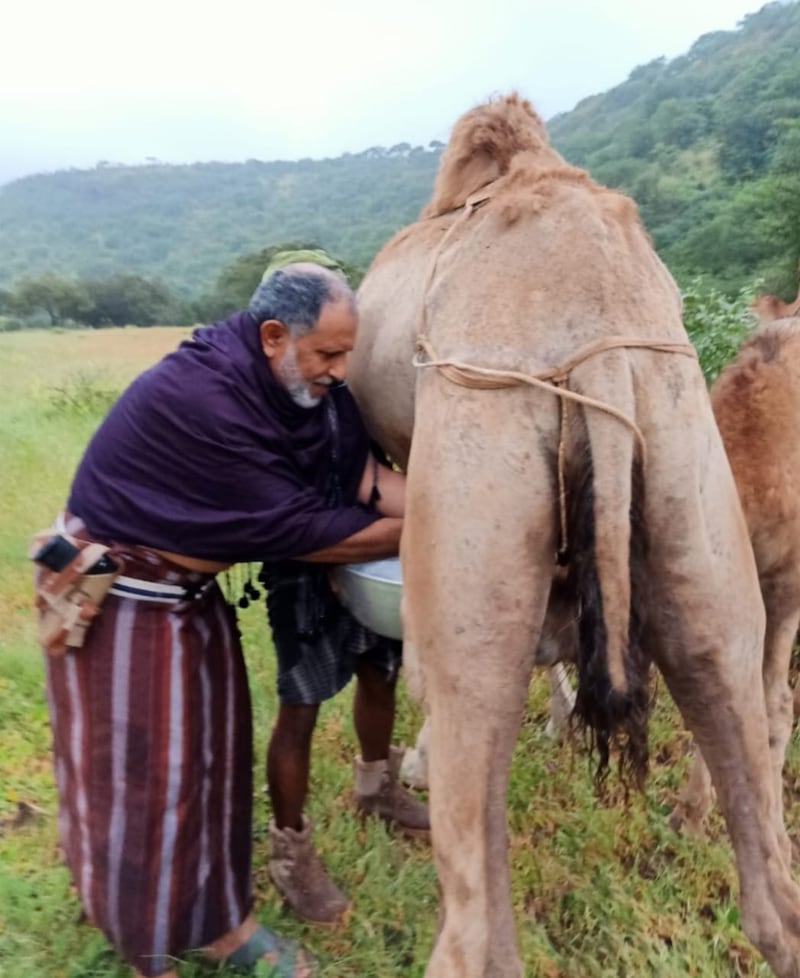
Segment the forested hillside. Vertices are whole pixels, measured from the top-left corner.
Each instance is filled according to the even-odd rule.
[[[635,69],[624,84],[580,103],[572,112],[552,119],[548,126],[553,141],[571,161],[588,168],[598,181],[623,189],[635,198],[661,255],[680,278],[704,272],[722,286],[736,286],[761,275],[769,288],[792,295],[800,253],[800,3],[773,3],[745,18],[738,31],[709,33],[698,40],[686,55],[669,61],[660,59]]]
[[[438,143],[425,148],[401,144],[388,150],[378,147],[332,159],[266,162],[251,160],[241,164],[208,163],[127,167],[105,164],[88,171],[72,170],[20,179],[0,189],[0,286],[22,276],[46,272],[95,277],[119,271],[159,277],[185,297],[208,290],[224,267],[236,257],[284,240],[314,241],[355,264],[366,265],[380,246],[397,228],[414,218],[429,193],[439,156]]]
[[[734,290],[761,278],[769,290],[792,295],[800,251],[800,2],[772,3],[746,18],[737,30],[703,35],[685,56],[637,67],[623,85],[582,101],[574,110],[547,122],[553,141],[569,160],[585,167],[602,183],[624,189],[635,198],[659,251],[681,282],[702,274],[717,287]],[[22,277],[55,275],[98,280],[116,273],[161,281],[181,300],[210,294],[222,271],[237,258],[286,240],[315,242],[354,265],[364,267],[392,232],[415,217],[430,191],[442,144],[375,148],[320,161],[219,163],[130,167],[104,163],[89,171],[68,171],[25,178],[0,188],[0,286],[13,289]],[[525,92],[535,103],[537,92]]]

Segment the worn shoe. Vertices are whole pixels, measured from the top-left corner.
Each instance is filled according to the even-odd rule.
[[[223,961],[224,965],[239,969],[252,970],[260,961],[264,961],[269,967],[271,978],[313,978],[317,971],[315,959],[295,942],[281,937],[260,925],[248,939]]]
[[[355,801],[357,810],[365,815],[375,815],[411,837],[426,838],[430,837],[430,825],[427,805],[419,800],[400,784],[399,775],[403,754],[403,750],[392,747],[388,759],[365,763],[359,756],[355,760]]]
[[[349,908],[349,900],[328,875],[313,846],[311,838],[312,824],[310,819],[303,815],[303,825],[300,831],[289,828],[278,829],[274,821],[270,822],[271,853],[268,868],[271,879],[287,905],[301,918],[310,922],[322,924],[334,924]]]

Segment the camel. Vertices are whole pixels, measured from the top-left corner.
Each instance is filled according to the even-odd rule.
[[[794,317],[800,315],[800,287],[799,285],[797,296],[787,304],[778,297],[770,294],[763,294],[757,295],[751,304],[751,308],[761,322],[770,322],[778,319]]]
[[[800,712],[800,684],[795,688],[794,703],[788,680],[792,648],[800,625],[800,502],[797,498],[797,486],[800,475],[800,446],[796,437],[800,422],[800,316],[765,323],[744,340],[734,360],[724,369],[711,387],[712,407],[734,475],[752,543],[766,614],[766,626],[762,670],[769,724],[774,774],[778,788],[776,804],[782,806],[781,782],[785,751],[795,715]],[[711,782],[701,755],[695,758],[689,779],[671,819],[672,824],[699,832],[712,800]]]
[[[546,667],[549,690],[548,717],[545,729],[545,735],[561,742],[567,741],[572,733],[571,717],[575,706],[576,697],[565,663],[574,663],[577,659],[577,612],[574,601],[567,599],[562,607],[554,604],[552,590],[534,659],[534,665]],[[400,771],[400,778],[407,786],[422,790],[429,790],[428,757],[428,745],[430,734],[430,721],[427,717],[418,733],[414,746],[404,751]]]
[[[702,376],[682,325],[680,295],[639,222],[634,202],[593,182],[585,172],[568,165],[548,143],[545,126],[527,101],[514,94],[475,107],[457,121],[441,161],[431,199],[416,222],[396,234],[377,255],[359,291],[361,325],[349,375],[373,436],[408,471],[407,510],[401,550],[407,683],[423,698],[430,718],[430,798],[434,859],[441,889],[442,920],[425,978],[522,978],[510,899],[505,802],[511,754],[524,709],[534,653],[558,559],[569,568],[571,585],[581,601],[581,643],[576,712],[592,732],[601,780],[615,747],[627,782],[640,783],[647,765],[648,658],[652,657],[706,759],[737,858],[742,926],[779,978],[800,977],[800,891],[789,873],[789,842],[778,806],[759,662],[766,620],[745,520]],[[469,776],[452,758],[469,757]]]

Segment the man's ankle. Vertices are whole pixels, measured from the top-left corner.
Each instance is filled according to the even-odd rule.
[[[212,959],[220,961],[228,957],[250,938],[259,925],[254,917],[250,913],[241,924],[221,936],[202,949],[203,954]]]

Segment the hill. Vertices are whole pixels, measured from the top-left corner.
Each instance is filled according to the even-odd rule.
[[[605,93],[585,99],[572,111],[549,120],[548,129],[554,143],[569,160],[588,169],[599,182],[625,190],[635,199],[660,254],[679,278],[704,272],[722,286],[734,286],[760,275],[771,288],[792,294],[800,248],[800,3],[771,3],[744,19],[736,31],[709,33],[698,39],[687,54],[670,61],[659,59],[633,70],[626,82]]]
[[[285,240],[314,241],[355,264],[366,265],[383,242],[399,227],[413,219],[430,191],[441,146],[415,147],[402,144],[389,150],[378,147],[332,159],[266,162],[251,160],[241,164],[206,163],[133,167],[103,164],[92,170],[72,170],[24,178],[0,188],[0,286],[22,276],[54,271],[60,274],[95,277],[120,271],[161,278],[183,297],[206,291],[233,258]]]
[[[800,247],[800,2],[773,2],[743,20],[737,30],[703,35],[684,56],[639,66],[622,85],[584,100],[573,110],[548,121],[552,141],[569,160],[588,169],[597,180],[633,195],[662,257],[681,281],[702,273],[717,286],[734,290],[761,277],[770,290],[792,296]],[[44,272],[95,278],[120,272],[160,279],[185,299],[209,292],[221,271],[238,257],[286,240],[314,241],[356,266],[366,266],[382,243],[400,226],[413,219],[430,192],[442,144],[375,147],[336,159],[128,167],[105,163],[91,170],[73,170],[24,178],[0,188],[0,286]]]

